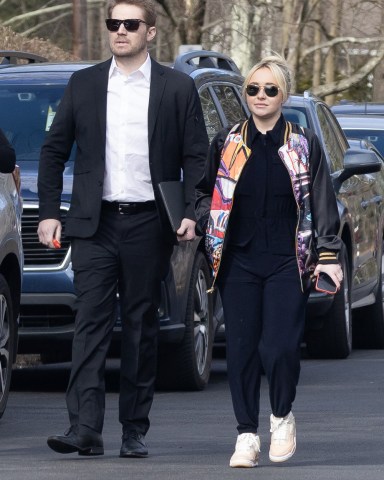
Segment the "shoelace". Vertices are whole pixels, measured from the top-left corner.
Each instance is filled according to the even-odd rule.
[[[273,435],[274,439],[279,440],[284,440],[288,437],[289,431],[289,427],[291,424],[288,419],[280,418],[278,419],[274,418],[271,423],[271,427],[270,431]]]
[[[241,435],[237,443],[236,447],[245,448],[255,448],[259,449],[257,440],[256,438],[253,434],[249,433],[250,434],[245,434]]]
[[[125,440],[130,439],[128,438],[133,438],[139,442],[142,443],[143,439],[143,435],[135,431],[131,431],[123,433],[123,435],[122,439]]]

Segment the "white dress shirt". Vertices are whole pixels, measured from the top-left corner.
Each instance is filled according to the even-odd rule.
[[[103,192],[103,199],[108,201],[129,202],[142,202],[150,200],[154,200],[154,196],[149,167],[148,126],[148,109],[150,88],[151,66],[150,55],[139,69],[127,76],[118,67],[113,56],[109,74],[107,102],[106,155],[106,161]]]

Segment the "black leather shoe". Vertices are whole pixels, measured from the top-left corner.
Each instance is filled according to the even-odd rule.
[[[104,454],[103,440],[101,434],[96,433],[78,434],[77,432],[77,428],[72,426],[62,435],[56,435],[48,437],[47,443],[50,448],[56,452],[64,454],[78,452],[79,455],[89,456],[100,455]]]
[[[120,452],[120,457],[124,457],[143,458],[148,456],[148,449],[146,444],[144,435],[141,434],[135,431],[130,431],[123,434],[122,440],[122,444]]]

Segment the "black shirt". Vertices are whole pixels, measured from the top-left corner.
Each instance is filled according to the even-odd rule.
[[[292,188],[291,180],[287,170],[277,151],[283,143],[285,127],[285,121],[282,115],[273,129],[264,134],[258,131],[252,119],[249,120],[247,145],[251,148],[252,153],[246,164],[236,187],[232,211],[229,226],[228,244],[244,245],[251,240],[253,250],[260,253],[265,252],[278,254],[295,255],[295,234],[297,219],[297,207]]]

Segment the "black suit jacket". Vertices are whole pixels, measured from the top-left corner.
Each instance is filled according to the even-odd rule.
[[[75,140],[77,146],[74,169],[73,189],[70,209],[67,215],[66,228],[67,236],[86,238],[92,236],[98,228],[102,198],[105,164],[106,122],[108,76],[111,60],[76,72],[72,76],[66,89],[47,138],[42,148],[39,166],[38,184],[40,221],[45,219],[54,218],[60,220],[60,201],[62,189],[62,176],[65,165]],[[199,97],[193,81],[189,76],[159,64],[152,59],[152,65],[148,114],[148,131],[150,171],[160,218],[166,235],[170,239],[174,239],[164,208],[159,197],[158,183],[162,181],[179,180],[182,169],[185,188],[186,217],[194,219],[195,186],[203,171],[208,147],[208,141]]]

